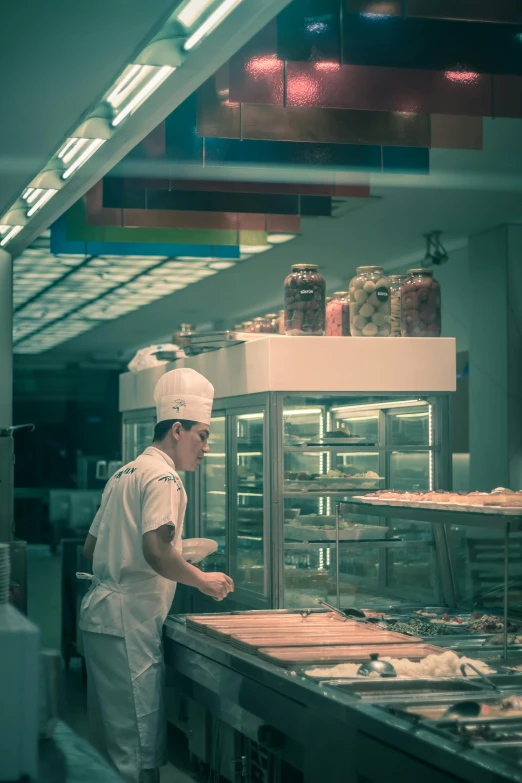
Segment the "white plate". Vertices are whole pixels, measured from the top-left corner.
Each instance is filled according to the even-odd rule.
[[[210,539],[198,538],[188,539],[182,541],[182,555],[185,560],[192,564],[197,563],[218,550],[218,543]]]

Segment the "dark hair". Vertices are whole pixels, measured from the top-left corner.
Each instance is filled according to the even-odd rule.
[[[179,422],[185,431],[189,431],[198,423],[194,421],[179,419],[172,419],[159,422],[155,425],[154,436],[154,442],[161,441],[164,439],[175,423]]]

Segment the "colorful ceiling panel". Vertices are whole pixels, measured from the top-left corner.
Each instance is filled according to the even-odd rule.
[[[327,59],[346,64],[436,70],[452,70],[496,74],[522,74],[522,25],[453,20],[390,15],[383,13],[341,13],[339,0],[302,0],[298,3],[291,3],[278,17],[278,58],[283,60],[308,61]]]

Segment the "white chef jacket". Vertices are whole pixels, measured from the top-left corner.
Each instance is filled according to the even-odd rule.
[[[100,508],[89,531],[97,540],[93,561],[93,584],[82,602],[80,629],[119,636],[125,636],[145,620],[154,618],[159,632],[172,603],[176,587],[175,583],[158,575],[145,560],[142,548],[142,535],[166,524],[175,526],[175,533],[172,545],[180,552],[187,499],[185,490],[171,458],[152,445],[133,461],[118,470],[109,481],[104,491]]]

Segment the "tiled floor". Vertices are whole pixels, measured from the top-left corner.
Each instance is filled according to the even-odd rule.
[[[31,545],[28,549],[28,614],[30,619],[39,626],[41,633],[42,647],[60,650],[61,643],[61,556],[51,555],[47,546]],[[85,689],[80,659],[71,659],[69,671],[64,672],[65,720],[80,737],[88,738],[88,726]],[[176,766],[169,764],[162,769],[161,783],[197,783],[197,779],[189,774],[187,761],[180,748],[179,757]]]

